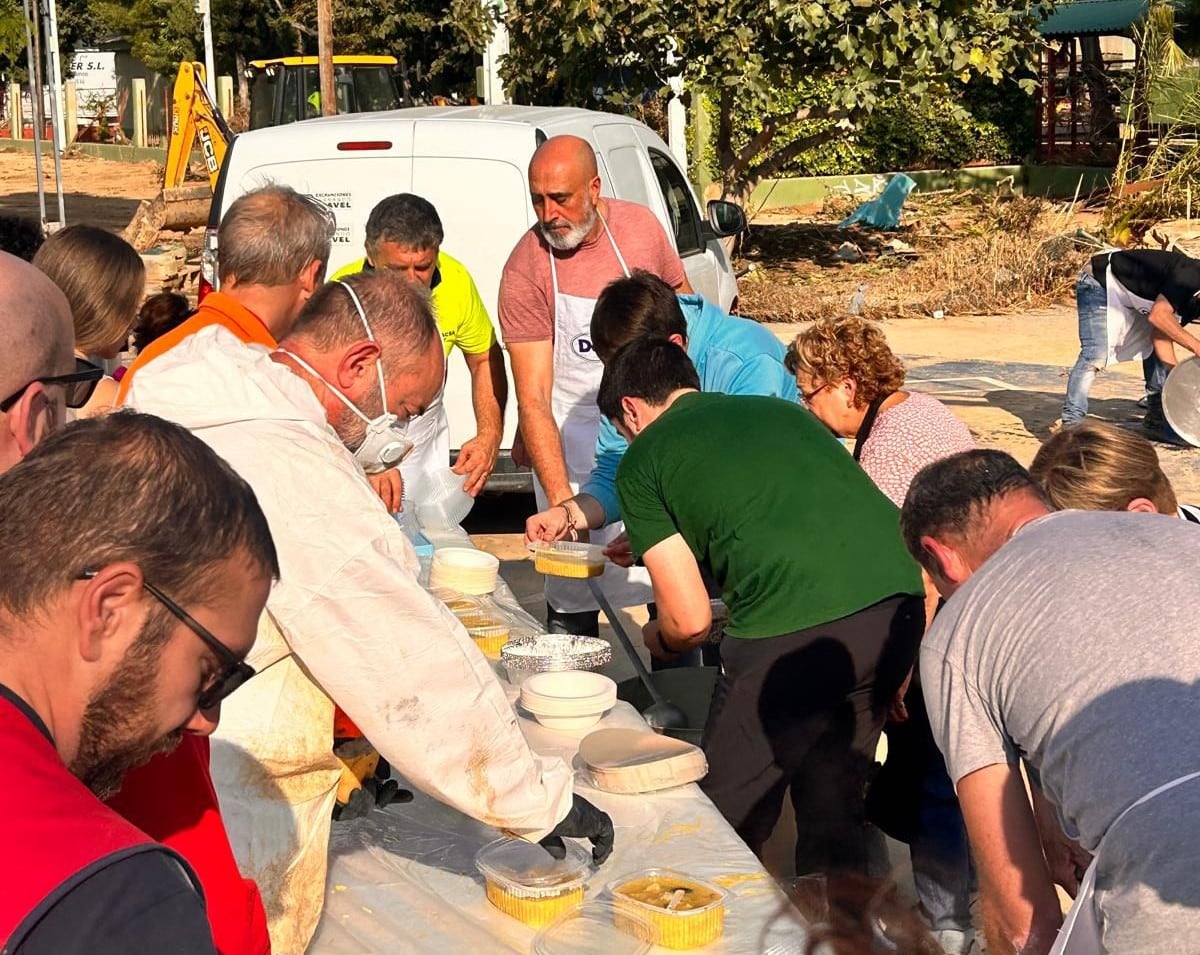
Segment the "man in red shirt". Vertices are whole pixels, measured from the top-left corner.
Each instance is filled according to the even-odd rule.
[[[499,294],[499,321],[510,356],[516,392],[521,436],[532,463],[539,512],[573,497],[591,473],[601,420],[595,401],[603,369],[590,341],[590,318],[597,298],[608,283],[641,268],[659,277],[679,293],[691,293],[682,262],[654,213],[638,204],[600,196],[601,182],[592,144],[577,136],[557,136],[546,140],[533,155],[528,172],[530,195],[537,222],[517,243],[504,267]],[[548,577],[546,584],[548,627],[553,632],[597,634],[599,611],[585,583]],[[652,591],[644,571],[610,567],[601,584],[613,605],[621,607],[648,602]],[[605,543],[623,532],[619,523],[591,534],[592,542]]]
[[[302,306],[323,281],[334,223],[325,207],[285,186],[265,186],[239,197],[222,219],[218,234],[220,290],[207,296],[194,316],[145,348],[122,378],[118,401],[123,403],[136,372],[196,332],[210,325],[222,325],[244,342],[271,348],[289,331]],[[110,804],[151,836],[174,849],[190,862],[204,886],[215,941],[221,955],[265,955],[271,950],[266,919],[257,885],[240,875],[221,816],[209,770],[209,743],[205,737],[188,737],[173,753],[159,756],[130,774]]]
[[[244,662],[278,564],[266,521],[249,486],[199,440],[163,419],[129,413],[83,420],[48,438],[0,478],[0,655],[0,842],[4,847],[0,900],[0,950],[15,955],[119,955],[136,951],[168,951],[182,955],[212,955],[214,948],[202,892],[188,863],[99,801],[117,787],[125,772],[189,734],[207,734],[215,728],[222,700],[254,674]],[[21,392],[66,385],[66,399],[75,404],[85,389],[47,375],[20,388]]]

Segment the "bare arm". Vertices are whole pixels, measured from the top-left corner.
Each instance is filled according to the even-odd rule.
[[[1188,332],[1180,323],[1176,315],[1174,307],[1164,296],[1159,295],[1149,313],[1147,318],[1155,332],[1159,333],[1157,337],[1164,337],[1200,356],[1200,339]]]
[[[957,781],[957,790],[978,871],[988,952],[994,955],[1044,955],[1050,950],[1062,921],[1061,910],[1047,867],[1030,803],[1017,767],[998,763],[975,771]]]
[[[690,284],[685,271],[682,284],[675,289],[678,294],[694,294],[694,290]]]
[[[580,493],[526,519],[526,537],[527,542],[541,541],[550,542],[569,537],[573,530],[577,536],[586,530],[602,527],[604,523],[604,508],[594,497],[585,493]]]
[[[659,647],[671,656],[702,644],[711,627],[711,605],[696,559],[681,535],[676,534],[652,546],[642,558],[651,577],[659,619],[648,624],[646,629],[647,645],[653,655],[660,656]],[[655,636],[658,640],[658,647],[653,645]]]
[[[1073,898],[1078,893],[1080,874],[1091,863],[1091,855],[1075,841],[1066,836],[1059,822],[1056,809],[1043,793],[1039,785],[1030,778],[1029,787],[1035,819],[1051,878]]]
[[[573,495],[568,480],[560,434],[551,410],[551,393],[553,378],[553,344],[549,339],[544,341],[513,343],[508,346],[512,365],[521,432],[536,475],[543,487],[551,504],[559,503]]]
[[[504,408],[507,400],[508,386],[503,354],[499,343],[494,343],[489,351],[476,354],[463,354],[471,376],[472,388],[472,400],[476,422],[476,436],[463,444],[454,469],[456,473],[468,475],[464,487],[469,494],[476,495],[481,491],[495,466],[502,437]]]

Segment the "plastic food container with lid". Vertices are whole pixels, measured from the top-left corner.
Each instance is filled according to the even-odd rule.
[[[591,861],[590,853],[571,840],[564,840],[566,858],[556,859],[540,845],[519,839],[503,838],[486,845],[475,856],[476,867],[485,878],[487,898],[496,908],[528,925],[538,927],[548,924],[583,904],[585,884]]]
[[[469,625],[464,621],[468,634],[479,649],[489,660],[499,660],[504,646],[510,641],[510,627],[506,621],[496,620],[491,623],[478,623],[474,625]]]
[[[652,868],[626,876],[608,886],[617,911],[618,927],[624,914],[648,921],[652,929],[654,943],[662,947],[677,950],[691,949],[706,945],[720,937],[723,932],[727,891],[716,885],[666,869]]]
[[[606,561],[601,545],[560,541],[552,543],[536,543],[530,546],[534,554],[534,568],[539,573],[554,576],[580,579],[601,576],[604,572]]]
[[[472,612],[481,611],[485,605],[479,596],[463,594],[462,592],[446,587],[431,587],[430,593],[444,604],[450,610],[457,615]]]

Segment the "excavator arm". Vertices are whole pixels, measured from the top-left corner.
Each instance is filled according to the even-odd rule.
[[[210,98],[204,84],[204,66],[197,62],[182,62],[173,89],[171,125],[164,175],[164,189],[177,189],[184,185],[190,157],[194,145],[198,140],[205,163],[211,187],[215,190],[218,177],[232,135],[223,117]]]
[[[125,238],[141,253],[157,245],[159,232],[164,229],[185,230],[207,222],[209,207],[232,136],[226,122],[210,98],[204,85],[204,67],[200,63],[182,62],[174,85],[170,131],[164,173],[163,189],[154,199],[142,201],[124,232]],[[207,186],[185,185],[192,148],[198,141],[203,155],[209,180]]]

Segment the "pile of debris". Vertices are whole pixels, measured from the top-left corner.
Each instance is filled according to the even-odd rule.
[[[829,198],[816,215],[782,217],[776,214],[755,221],[745,258],[757,267],[741,281],[741,312],[762,321],[803,321],[852,313],[880,319],[958,314],[1000,314],[1042,307],[1059,299],[1070,299],[1080,267],[1101,243],[1079,227],[1087,224],[1072,202],[1069,206],[1013,194],[1010,188],[989,195],[975,190],[913,193],[905,204],[902,224],[892,232],[857,225],[837,226],[859,203],[848,197]]]

